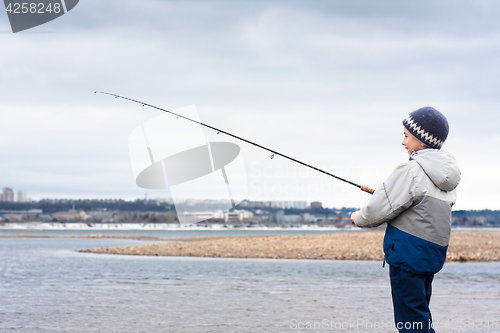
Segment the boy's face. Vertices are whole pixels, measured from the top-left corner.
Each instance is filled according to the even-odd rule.
[[[402,142],[402,145],[406,148],[409,155],[410,157],[413,152],[413,151],[417,151],[426,148],[428,148],[416,138],[403,126],[404,130],[404,138]]]

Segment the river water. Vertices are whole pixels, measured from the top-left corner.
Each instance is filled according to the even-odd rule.
[[[91,248],[141,244],[149,242],[126,239],[16,238],[0,238],[0,332],[345,332],[397,332],[394,328],[387,266],[382,269],[381,262],[320,260],[236,259],[128,256],[82,253],[76,250]],[[500,263],[447,263],[444,268],[435,278],[431,308],[438,332],[500,332]],[[188,236],[217,235],[192,230]],[[57,236],[74,235],[75,231],[65,231]],[[2,230],[0,234],[12,233]]]

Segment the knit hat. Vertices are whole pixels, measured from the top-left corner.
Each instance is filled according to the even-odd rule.
[[[407,118],[403,120],[403,124],[408,131],[421,142],[427,146],[434,149],[440,149],[448,136],[449,128],[448,122],[445,116],[434,108],[427,106],[412,112],[410,114]]]

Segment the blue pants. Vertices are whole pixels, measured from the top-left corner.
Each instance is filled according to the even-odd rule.
[[[429,306],[432,290],[432,282],[434,275],[416,274],[410,273],[390,265],[390,278],[396,328],[401,332],[418,332],[435,333],[434,329],[431,327],[432,319]]]

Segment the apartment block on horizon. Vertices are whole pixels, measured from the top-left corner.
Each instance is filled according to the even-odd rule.
[[[14,202],[14,190],[13,192],[12,188],[4,187],[1,196],[1,201],[10,202]]]

